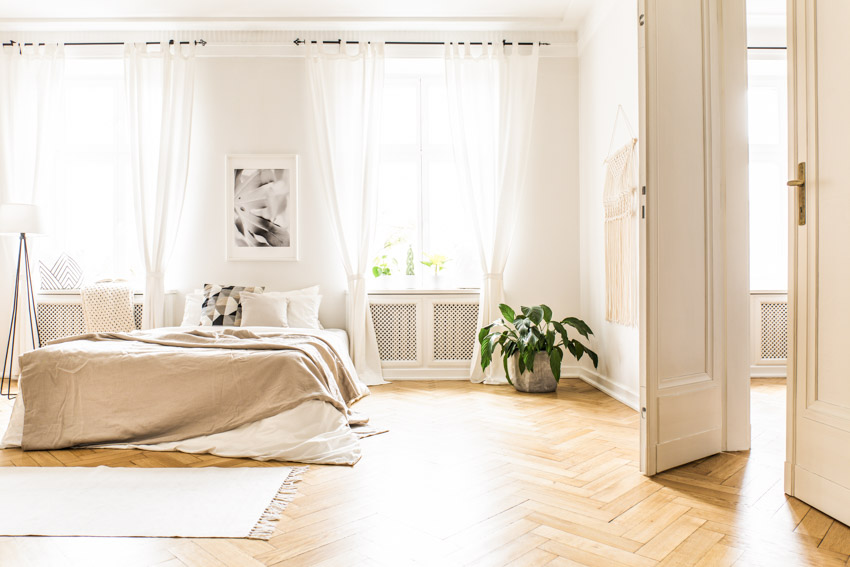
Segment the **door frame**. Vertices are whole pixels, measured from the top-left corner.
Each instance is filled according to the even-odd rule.
[[[796,209],[796,191],[789,190],[787,195],[789,215],[788,246],[789,254],[788,299],[788,347],[786,375],[786,456],[784,466],[784,490],[787,495],[795,496],[794,473],[796,464],[797,334],[798,248],[800,244],[797,224],[793,213]],[[799,133],[797,126],[797,117],[800,112],[805,116],[806,102],[805,97],[799,97],[797,84],[799,64],[805,69],[805,51],[801,52],[797,47],[796,18],[797,0],[787,0],[786,5],[787,80],[788,122],[788,179],[796,178],[793,172],[800,157]]]

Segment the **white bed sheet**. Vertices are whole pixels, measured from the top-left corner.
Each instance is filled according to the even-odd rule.
[[[354,421],[351,416],[344,415],[329,403],[320,401],[308,401],[295,408],[265,419],[243,425],[230,431],[178,441],[147,445],[111,444],[97,447],[122,449],[133,448],[155,451],[177,451],[189,453],[207,453],[224,457],[250,458],[258,460],[273,460],[309,463],[353,465],[361,458],[360,438],[350,429],[349,420]],[[16,399],[7,429],[0,444],[0,448],[20,447],[23,433],[24,419],[24,399],[19,395]],[[318,333],[332,344],[339,355],[348,359],[348,338],[346,332],[340,329],[325,329],[320,331],[305,330]],[[281,328],[265,327],[247,327],[254,332],[278,332]],[[180,327],[181,331],[200,327]]]

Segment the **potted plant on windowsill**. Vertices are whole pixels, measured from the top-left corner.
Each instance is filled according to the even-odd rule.
[[[508,305],[500,304],[501,318],[482,328],[478,337],[481,348],[481,369],[486,369],[492,361],[496,347],[500,348],[507,379],[518,390],[524,392],[551,392],[556,390],[560,377],[565,347],[578,362],[585,353],[593,361],[594,369],[598,367],[598,355],[576,339],[569,339],[567,327],[571,327],[587,340],[593,332],[582,319],[568,317],[559,321],[552,319],[552,310],[546,305],[522,307],[519,315]]]
[[[446,263],[451,259],[444,255],[435,253],[423,253],[423,256],[427,259],[420,262],[423,265],[429,268],[433,268],[433,274],[423,273],[423,287],[433,289],[441,289],[440,276],[440,272],[444,270],[446,266]]]

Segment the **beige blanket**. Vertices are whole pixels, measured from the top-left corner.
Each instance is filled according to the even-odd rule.
[[[369,393],[353,370],[319,334],[255,333],[242,329],[178,332],[167,330],[90,334],[60,340],[21,357],[21,392],[26,402],[22,446],[25,450],[55,449],[90,444],[113,443],[154,444],[223,432],[289,410],[308,400],[326,401],[342,412],[348,412],[348,406]]]

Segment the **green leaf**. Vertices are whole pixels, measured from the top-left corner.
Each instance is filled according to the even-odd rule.
[[[490,337],[488,336],[481,341],[481,362],[482,370],[486,369],[489,365],[491,363],[492,359],[489,348],[490,342]]]
[[[516,317],[514,310],[506,304],[500,304],[499,307],[501,313],[504,319],[509,322],[513,322]]]
[[[533,371],[534,362],[536,354],[536,350],[530,350],[525,353],[525,365],[529,372]]]
[[[540,306],[542,308],[543,312],[543,318],[546,322],[547,324],[551,322],[553,313],[552,312],[551,308],[544,304]]]
[[[573,353],[577,361],[580,361],[585,351],[584,345],[576,340],[573,340],[572,343],[574,345],[574,349]]]
[[[568,317],[563,320],[562,323],[573,327],[583,336],[587,338],[593,333],[589,326],[582,320],[574,317]]]
[[[539,306],[534,306],[529,309],[527,316],[535,325],[540,324],[543,319],[544,313],[543,309]]]
[[[488,335],[490,330],[490,329],[495,325],[491,323],[490,325],[483,326],[479,332],[478,337],[479,342],[481,342],[482,341],[484,337]]]
[[[519,373],[521,374],[526,371],[525,370],[525,366],[524,357],[518,354],[518,361]]]
[[[541,330],[537,327],[531,327],[531,333],[536,339],[536,344],[543,346],[540,350],[545,350],[545,346],[546,342],[545,336]]]
[[[529,312],[529,308],[525,306],[521,306],[521,311],[523,315],[527,317]]]
[[[520,336],[529,332],[529,330],[532,325],[529,319],[523,317],[519,317],[514,320],[514,326]]]
[[[593,351],[585,347],[585,351],[592,361],[593,362],[594,368],[598,368],[598,355]]]
[[[495,338],[495,335],[491,335],[491,340],[489,343],[488,352],[489,358],[491,359],[496,347],[498,346],[498,342],[492,339]]]
[[[563,353],[560,348],[551,350],[549,361],[550,361],[550,367],[555,377],[556,381],[559,381],[560,377],[561,369],[561,365],[563,357]]]
[[[564,326],[560,322],[554,321],[552,323],[553,327],[557,330],[561,337],[565,345],[569,342],[568,334]]]
[[[373,276],[377,278],[378,277],[381,275],[381,271],[379,267],[375,266],[373,266],[372,269]]]
[[[508,368],[508,363],[509,357],[507,356],[503,356],[503,364],[506,378],[509,384],[513,386],[513,382],[511,381],[510,374]]]
[[[549,330],[546,334],[546,348],[547,352],[551,353],[555,346],[556,342],[556,336],[554,330]]]

